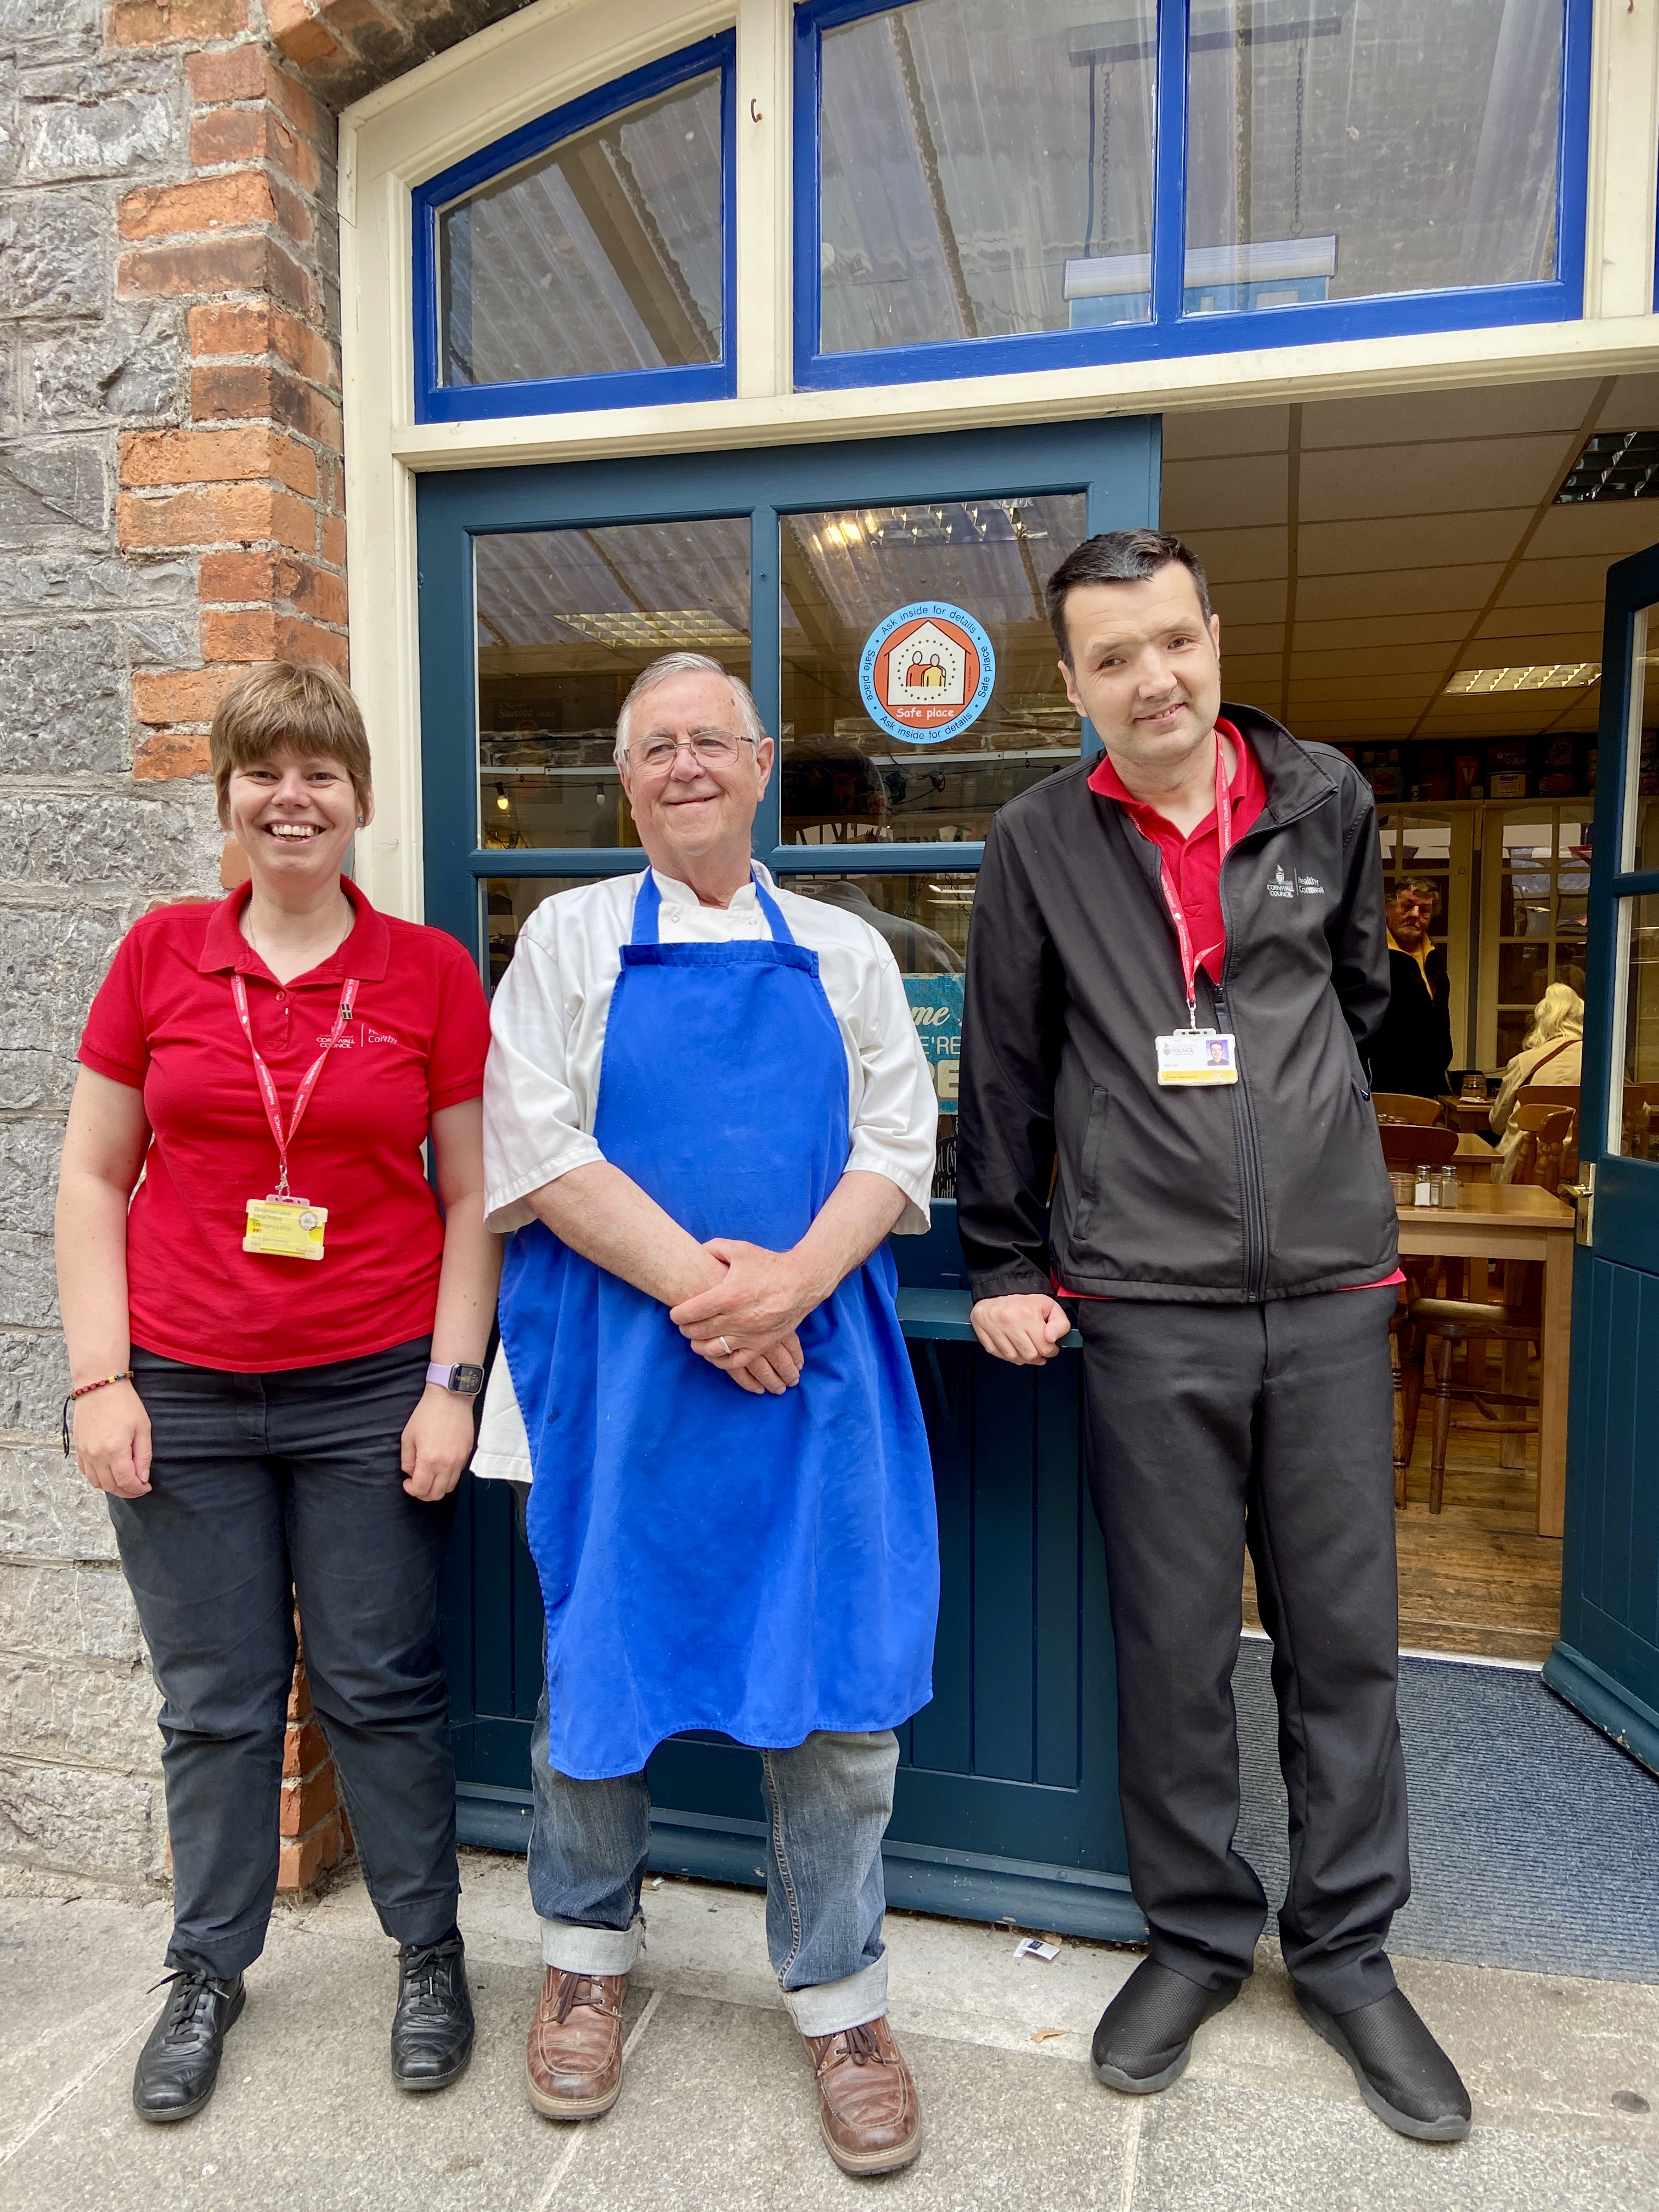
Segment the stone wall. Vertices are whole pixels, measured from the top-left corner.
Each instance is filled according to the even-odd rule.
[[[166,1872],[153,1690],[102,1503],[64,1462],[56,1433],[67,1382],[49,1243],[56,1164],[84,1012],[125,927],[155,901],[216,895],[219,839],[206,779],[206,727],[224,687],[248,663],[279,655],[346,662],[335,177],[336,106],[520,3],[517,0],[0,0],[0,1867],[148,1886]],[[304,1880],[340,1848],[333,1786],[300,1681],[293,1709],[283,1833],[288,1879]]]

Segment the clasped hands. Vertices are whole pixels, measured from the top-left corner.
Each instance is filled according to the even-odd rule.
[[[738,1240],[713,1239],[701,1249],[720,1267],[716,1279],[670,1307],[670,1317],[696,1352],[752,1395],[781,1395],[798,1382],[805,1362],[798,1333],[799,1322],[829,1295],[835,1285],[824,1285],[797,1250],[776,1251]]]

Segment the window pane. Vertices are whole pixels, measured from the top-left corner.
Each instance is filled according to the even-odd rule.
[[[488,961],[488,986],[492,992],[501,981],[515,949],[517,936],[532,913],[546,899],[600,880],[597,878],[562,877],[555,878],[489,878],[481,886],[484,913],[484,929]]]
[[[714,362],[721,358],[722,303],[720,77],[717,70],[606,119],[441,212],[438,222],[441,296],[441,381],[448,386],[474,386]]]
[[[1622,1070],[1615,1064],[1615,1081],[1621,1073],[1625,1087],[1617,1150],[1624,1155],[1648,1159],[1659,1158],[1659,897],[1650,896],[1626,901],[1628,937],[1624,983]]]
[[[1190,58],[1186,310],[1208,313],[1395,293],[1546,280],[1554,274],[1555,188],[1563,12],[1561,0],[1390,0],[1387,6],[1333,6],[1328,0],[1194,0]]]
[[[666,651],[686,648],[706,653],[747,680],[750,525],[747,517],[480,536],[475,542],[481,846],[495,848],[638,846],[612,757],[617,712],[635,674]]]
[[[955,1196],[957,1109],[960,1062],[963,971],[969,922],[976,879],[973,872],[930,871],[925,874],[786,878],[784,887],[856,914],[877,929],[890,947],[903,975],[913,1020],[933,1073],[940,1115],[933,1197]]]
[[[1156,0],[1095,0],[1091,9],[1066,0],[921,0],[827,33],[821,42],[821,350],[830,353],[1058,330],[1146,318],[1149,308]]]
[[[1066,701],[1042,606],[1042,583],[1086,532],[1083,494],[827,512],[783,518],[783,836],[786,843],[970,841],[982,838],[997,806],[1079,756],[1080,722]],[[925,604],[964,614],[982,629],[994,656],[994,682],[977,718],[938,743],[894,735],[872,716],[860,682],[860,660],[878,627],[902,610]],[[950,646],[923,632],[922,617],[892,635],[902,646],[925,658],[915,696],[922,702],[936,663],[949,662]],[[935,691],[948,718],[963,695],[963,668],[954,665]],[[886,682],[901,690],[908,670],[890,656]],[[872,676],[878,705],[890,695]]]

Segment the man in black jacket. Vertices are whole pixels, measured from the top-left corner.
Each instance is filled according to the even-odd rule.
[[[1387,1331],[1397,1283],[1395,1211],[1359,1052],[1386,1011],[1388,977],[1377,831],[1370,790],[1340,754],[1297,742],[1264,714],[1221,703],[1218,639],[1201,568],[1179,541],[1143,530],[1091,538],[1063,562],[1047,587],[1068,695],[1106,749],[1006,804],[989,833],[969,939],[959,1126],[958,1209],[979,1342],[995,1357],[1034,1364],[1054,1355],[1073,1309],[1084,1339],[1092,1494],[1104,1533],[1118,1659],[1121,1794],[1133,1889],[1151,1929],[1151,1953],[1103,2014],[1093,2042],[1097,2077],[1130,2094],[1161,2090],[1185,2068],[1193,2035],[1249,1975],[1267,1907],[1261,1883],[1232,1845],[1241,1800],[1231,1678],[1237,1655],[1243,1555],[1248,1541],[1272,1655],[1291,1838],[1289,1889],[1279,1927],[1302,2012],[1351,2064],[1367,2104],[1401,2133],[1443,2141],[1468,2132],[1470,2103],[1455,2069],[1396,1985],[1383,1946],[1391,1917],[1410,1893],[1405,1784],[1396,1720],[1397,1624]]]
[[[1375,1090],[1438,1098],[1446,1092],[1453,1048],[1449,1008],[1449,985],[1443,952],[1431,943],[1430,930],[1438,903],[1437,888],[1427,878],[1408,878],[1399,882],[1386,902],[1389,983],[1389,1004],[1382,1022],[1370,1043],[1367,1055]]]

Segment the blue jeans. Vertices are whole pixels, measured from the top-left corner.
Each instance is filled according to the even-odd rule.
[[[829,2035],[884,2015],[887,2007],[882,1839],[891,1812],[898,1741],[891,1730],[866,1734],[815,1732],[795,1748],[760,1752],[767,1814],[767,1936],[769,1959],[802,2034]],[[576,1780],[555,1771],[548,1762],[548,1707],[544,1687],[532,1744],[534,1808],[529,1850],[529,1888],[542,1924],[544,1963],[568,1972],[616,1975],[631,1971],[641,1945],[640,1894],[650,1846],[650,1800],[644,1772],[599,1781]]]
[[[401,1943],[431,1944],[453,1927],[459,1891],[447,1693],[438,1642],[438,1581],[456,1501],[417,1502],[402,1490],[400,1434],[423,1389],[430,1340],[423,1338],[373,1355],[311,1369],[244,1374],[195,1367],[135,1348],[131,1364],[154,1431],[150,1493],[107,1503],[161,1698],[162,1765],[173,1864],[175,1923],[167,1960],[227,1978],[251,1965],[262,1949],[278,1875],[280,1794],[297,1601],[313,1702],[334,1756],[368,1888],[386,1932]]]

